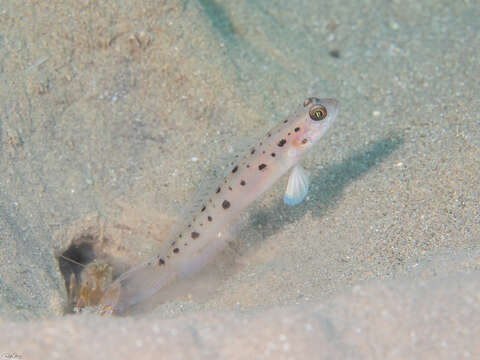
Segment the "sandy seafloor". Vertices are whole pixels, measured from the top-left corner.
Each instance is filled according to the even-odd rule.
[[[21,1],[0,1],[0,237],[0,359],[15,357],[23,359],[85,358],[186,359],[480,359],[480,127],[480,3],[476,1],[210,1],[206,0],[162,1]],[[92,314],[66,315],[67,296],[57,257],[72,244],[88,243],[100,260],[113,264],[115,275],[154,253],[175,221],[182,219],[182,212],[200,183],[205,183],[221,158],[251,143],[309,96],[338,98],[342,111],[330,132],[303,161],[312,176],[312,189],[306,202],[290,209],[280,202],[287,179],[283,179],[242,217],[235,241],[219,259],[172,300],[126,317],[102,317]]]

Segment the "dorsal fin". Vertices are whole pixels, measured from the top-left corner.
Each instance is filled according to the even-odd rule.
[[[222,153],[218,158],[212,160],[213,165],[210,169],[206,171],[202,181],[196,188],[192,195],[192,199],[185,208],[181,209],[181,217],[172,228],[168,237],[168,244],[174,241],[180,232],[184,231],[207,203],[209,199],[213,194],[216,188],[222,185],[223,180],[237,163],[250,153],[252,147],[260,140],[256,138],[250,138],[248,139],[244,137],[241,141],[233,144],[224,142],[223,146],[225,150]]]

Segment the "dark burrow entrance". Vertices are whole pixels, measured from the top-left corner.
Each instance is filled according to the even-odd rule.
[[[99,248],[106,243],[107,239],[92,233],[85,233],[73,239],[67,249],[57,256],[59,268],[65,282],[65,287],[68,297],[68,305],[64,312],[68,313],[77,312],[83,308],[97,305],[106,288],[111,283],[113,270],[106,260],[106,256]]]
[[[60,271],[64,278],[67,291],[70,287],[70,281],[74,278],[79,279],[83,270],[85,269],[85,266],[92,262],[96,257],[94,249],[92,244],[87,242],[82,242],[78,244],[71,244],[58,258],[59,267]],[[73,278],[72,273],[74,276]]]

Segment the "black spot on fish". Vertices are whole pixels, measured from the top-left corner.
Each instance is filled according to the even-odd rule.
[[[164,265],[165,263],[165,261],[161,258],[159,258],[158,263],[158,265]]]
[[[232,191],[232,187],[229,186],[228,189]]]
[[[216,191],[216,193],[218,193],[222,190],[221,189],[219,186]]]
[[[288,122],[288,119],[287,119],[282,122],[286,123]]]
[[[266,168],[268,166],[265,164],[260,164],[258,168],[260,170],[262,170]]]
[[[307,140],[306,138],[302,140],[302,144],[306,144],[308,142],[308,138]]]
[[[283,139],[279,141],[277,145],[280,147],[283,147],[285,145],[286,141],[287,140]]]
[[[179,253],[180,249],[178,248],[174,248],[173,251],[175,254]]]
[[[205,211],[206,207],[207,206],[203,206],[201,210],[201,212]]]
[[[276,155],[273,151],[271,154],[272,157],[275,157]]]
[[[191,233],[192,240],[193,239],[195,239],[199,237],[200,235],[199,233],[194,231],[194,232]]]
[[[250,165],[248,164],[245,166],[248,168],[250,168]]]
[[[207,217],[208,221],[212,222],[210,221],[212,221],[212,217],[210,216]]]
[[[300,127],[297,127],[293,130],[296,132],[298,132],[300,129]]]
[[[253,148],[251,151],[252,156],[255,152],[255,149]]]
[[[228,200],[224,200],[222,204],[223,209],[228,209],[230,206],[231,205],[229,201]]]
[[[238,166],[236,166],[232,169],[232,173],[234,173],[238,170]]]
[[[242,179],[240,183],[242,186],[246,185],[246,182],[243,180]]]

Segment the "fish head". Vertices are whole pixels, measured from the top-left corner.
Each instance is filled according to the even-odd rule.
[[[294,137],[292,143],[295,156],[297,156],[309,149],[324,135],[334,122],[339,112],[339,102],[335,99],[325,98],[323,99],[311,97],[306,99],[303,105],[299,110],[296,116],[294,133]]]

